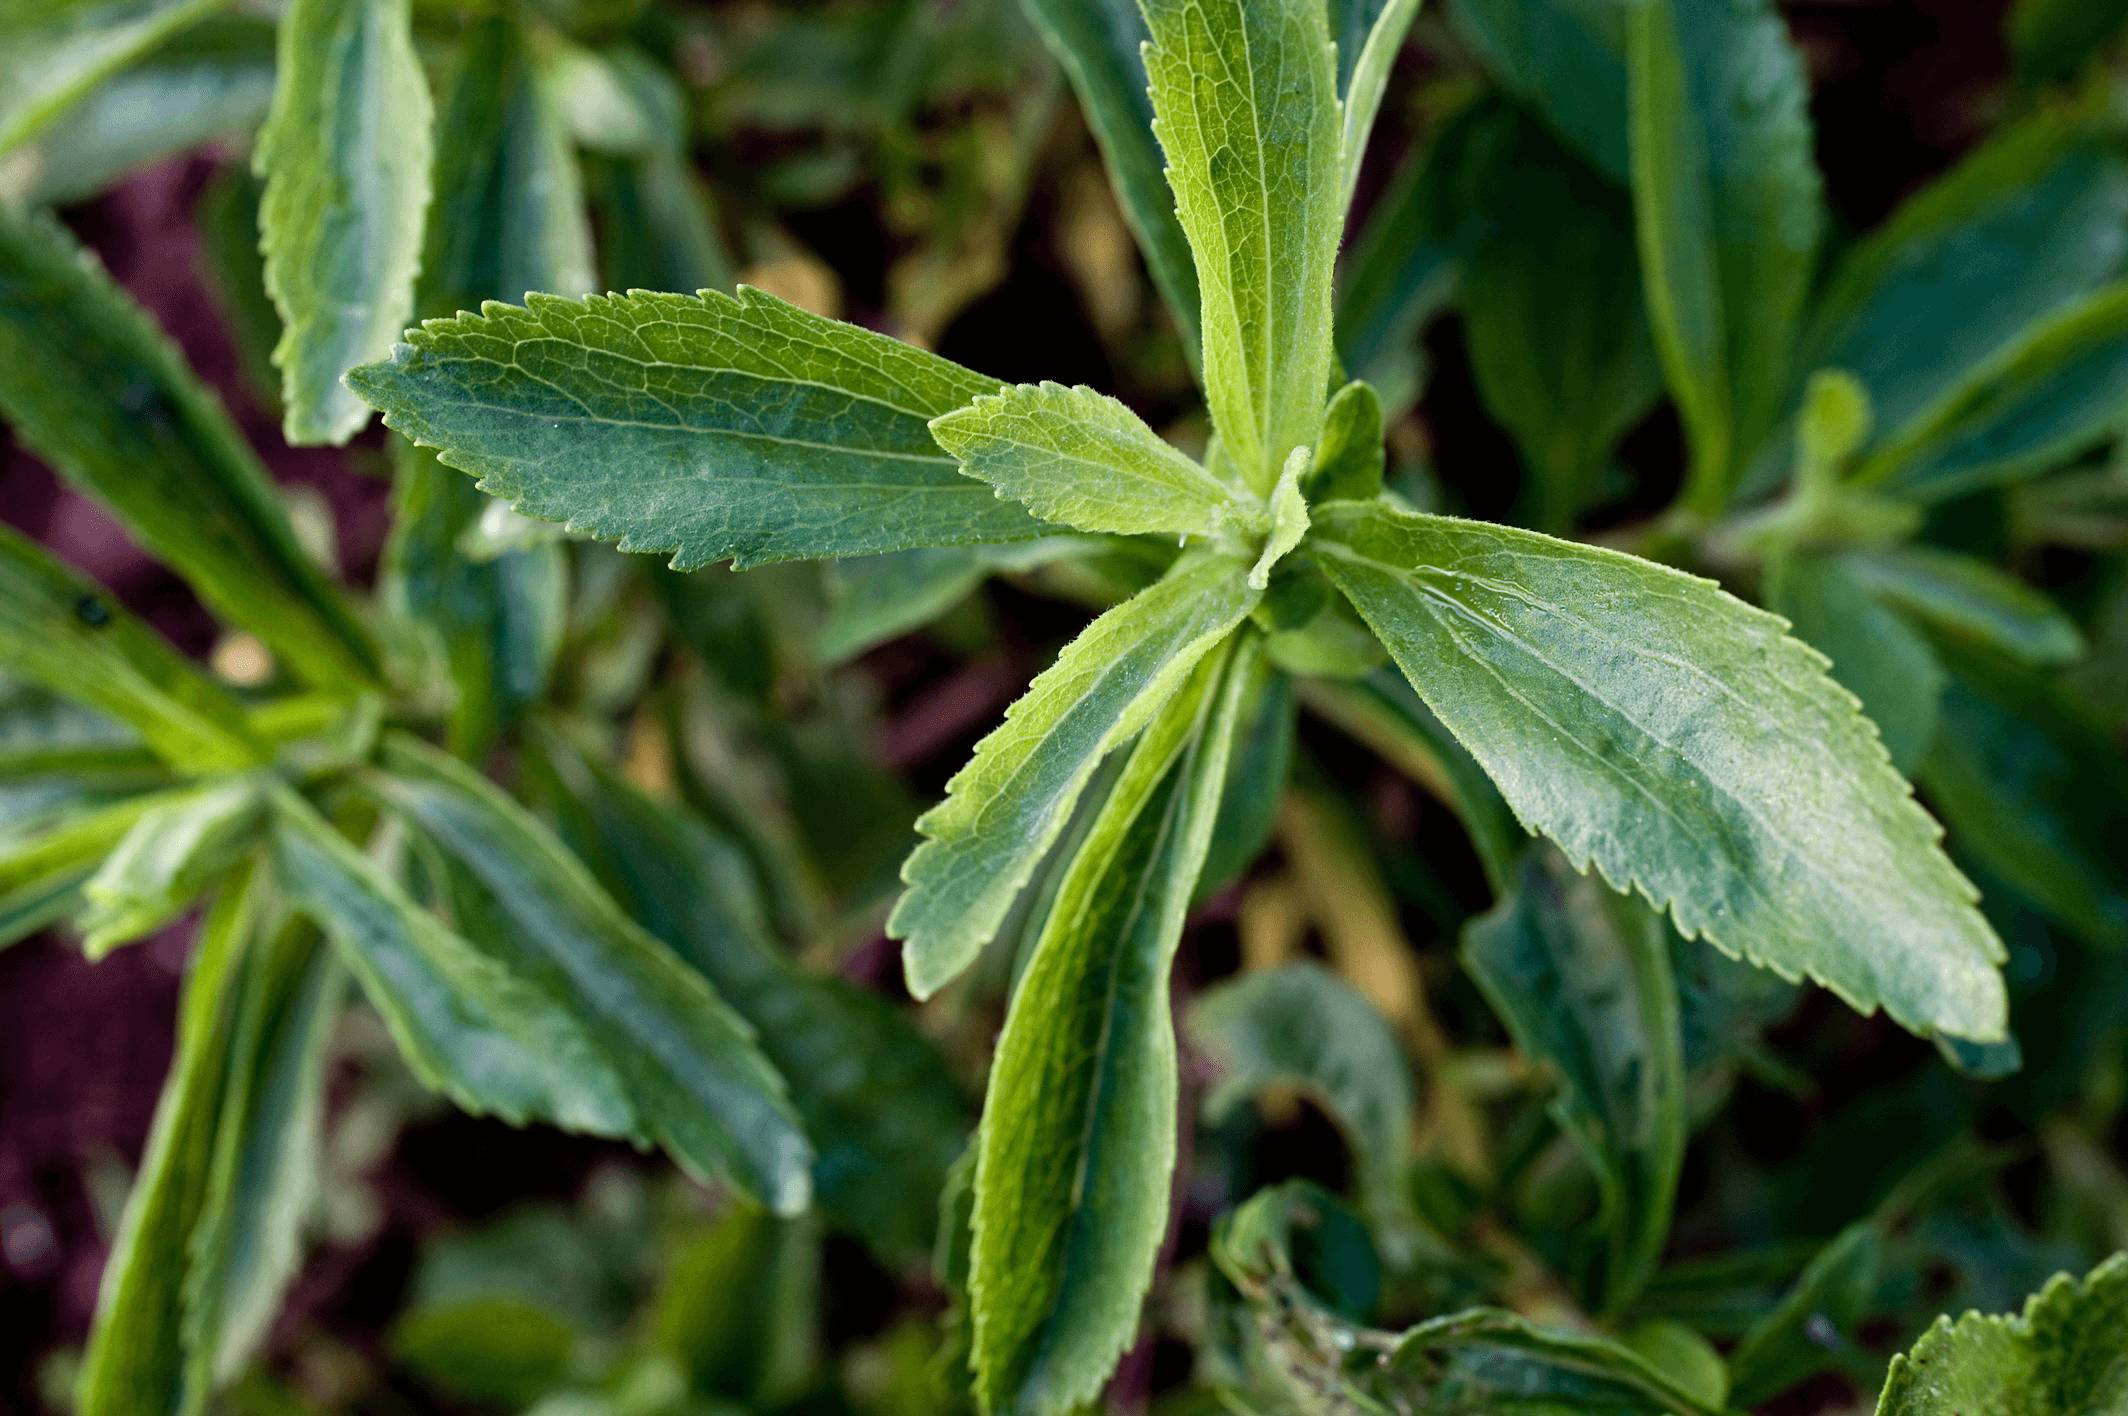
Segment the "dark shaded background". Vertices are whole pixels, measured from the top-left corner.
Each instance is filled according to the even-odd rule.
[[[84,1338],[108,1239],[95,1196],[115,1197],[140,1154],[171,1051],[174,1006],[190,929],[182,927],[92,966],[58,938],[34,939],[0,955],[0,1412],[36,1411],[35,1372],[43,1354]],[[1947,165],[1989,127],[2006,72],[2003,0],[1799,0],[1784,7],[1811,70],[1821,165],[1834,215],[1848,232],[1874,225],[1906,194]],[[347,451],[288,448],[247,390],[217,305],[205,282],[191,210],[223,158],[204,154],[163,164],[65,217],[224,397],[277,477],[322,492],[336,513],[342,562],[358,582],[367,582],[385,533],[387,484],[355,468],[379,452],[374,428]],[[596,1163],[638,1163],[625,1151],[548,1131],[519,1132],[452,1114],[406,1131],[373,1181],[388,1210],[382,1232],[359,1247],[314,1252],[294,1293],[283,1327],[315,1324],[356,1343],[374,1340],[400,1304],[420,1235],[449,1220],[485,1216],[528,1196],[567,1194]],[[1039,180],[1007,280],[960,315],[941,341],[942,353],[1005,379],[1046,377],[1110,388],[1114,373],[1060,266]],[[142,556],[99,508],[61,487],[0,430],[0,516],[101,581],[190,653],[211,651],[215,625],[176,578]],[[1020,681],[995,669],[891,654],[879,668],[936,685],[904,703],[888,730],[902,764],[941,781]],[[1442,469],[1513,466],[1513,451],[1481,415],[1452,324],[1428,331],[1432,376],[1420,413]],[[790,225],[844,281],[859,320],[884,290],[885,230],[863,195]],[[1629,457],[1675,458],[1675,425],[1666,411],[1627,443]],[[1907,1053],[1886,1024],[1853,1019],[1866,1058],[1872,1040],[1896,1060]],[[858,1283],[845,1296],[853,1323],[887,1298]],[[1769,1127],[1799,1144],[1810,1118],[1774,1115]],[[1834,1088],[1864,1086],[1872,1074],[1866,1060]],[[1393,164],[1396,144],[1382,141],[1369,170]]]

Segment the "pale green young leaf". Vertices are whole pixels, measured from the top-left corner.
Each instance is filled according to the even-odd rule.
[[[1803,367],[1847,369],[1863,382],[1873,409],[1876,449],[1907,441],[1914,429],[1932,425],[1934,411],[1962,406],[1996,369],[2018,369],[2017,350],[2051,322],[2079,319],[2082,299],[2128,274],[2128,160],[2087,111],[2076,109],[2044,112],[2004,131],[1902,206],[1892,218],[1848,251],[1832,272],[1812,321]],[[2010,431],[2047,426],[2028,413],[2009,422]],[[2077,395],[2088,383],[2077,379],[2065,391]]]
[[[966,1145],[966,1101],[938,1052],[904,1014],[885,1000],[836,978],[808,975],[770,937],[758,888],[738,848],[681,808],[645,796],[612,770],[549,736],[544,743],[558,782],[561,828],[570,845],[637,920],[705,976],[755,1028],[763,1051],[787,1079],[797,1110],[817,1148],[813,1171],[817,1202],[826,1213],[863,1236],[883,1256],[904,1260],[928,1253],[944,1176]]]
[[[722,1174],[778,1214],[797,1213],[809,1204],[811,1151],[776,1071],[758,1049],[750,1029],[704,979],[622,913],[575,857],[524,809],[468,767],[411,739],[394,735],[385,744],[385,771],[370,780],[371,789],[478,879],[523,949],[536,954],[573,990],[572,1009],[625,1086],[643,1127],[692,1175]]]
[[[247,873],[224,887],[202,924],[180,1006],[176,1054],[103,1276],[75,1397],[82,1416],[175,1416],[206,1394],[186,1392],[187,1364],[178,1321],[186,1279],[189,1243],[207,1197],[216,1140],[217,1107],[229,1066],[229,1033],[238,1005],[243,957],[258,926],[259,893]]]
[[[2044,315],[1956,383],[1875,449],[1852,476],[1858,485],[1883,487],[1915,500],[1940,501],[2056,468],[2117,432],[2121,402],[2128,397],[2128,283],[2116,281],[2059,311]]]
[[[1899,614],[1880,603],[1854,571],[1851,558],[1801,553],[1776,559],[1769,567],[1762,590],[1765,607],[1789,620],[1792,634],[1828,657],[1832,676],[1860,700],[1863,710],[1877,726],[1893,766],[1909,773],[1927,752],[1936,732],[1945,674],[1925,636]]]
[[[228,1073],[216,1122],[216,1147],[208,1190],[190,1244],[182,1323],[188,1373],[184,1387],[193,1412],[203,1408],[206,1395],[234,1380],[265,1338],[300,1262],[303,1233],[316,1203],[322,1147],[326,1053],[344,994],[345,973],[314,931],[301,923],[286,925],[249,951],[231,1030]]]
[[[1141,51],[1149,33],[1138,0],[1022,0],[1025,8],[1069,76],[1103,157],[1126,222],[1183,337],[1186,354],[1195,368],[1200,360],[1200,300],[1197,271],[1171,193],[1162,174],[1162,155],[1153,131],[1154,113]]]
[[[1134,1333],[1167,1219],[1177,1137],[1177,1063],[1168,988],[1173,953],[1208,845],[1252,653],[1247,647],[1207,658],[1147,726],[1069,870],[1016,991],[998,1045],[979,1133],[970,1281],[976,1395],[986,1411],[1035,1416],[1073,1411],[1096,1397]]]
[[[374,861],[353,846],[292,791],[274,794],[274,856],[280,879],[296,907],[328,935],[417,1077],[468,1112],[493,1115],[518,1126],[537,1119],[591,1134],[630,1136],[638,1127],[624,1084],[566,1000],[551,996],[418,907]]]
[[[1372,385],[1358,380],[1346,384],[1330,401],[1325,411],[1324,426],[1302,487],[1310,501],[1364,500],[1380,494],[1386,460],[1382,405]]]
[[[410,318],[430,185],[432,106],[412,37],[410,0],[294,0],[281,19],[275,98],[252,158],[264,182],[259,224],[266,285],[285,326],[274,356],[283,376],[283,428],[290,443],[343,443],[366,423],[371,409],[341,381],[348,368],[384,355]]]
[[[2066,1412],[2102,1416],[2128,1406],[2128,1362],[2123,1361],[2122,1333],[2128,1330],[2128,1254],[2116,1254],[2080,1281],[2058,1274],[2015,1315],[1967,1314],[1957,1319],[1941,1318],[1907,1353],[1894,1357],[1876,1409],[1879,1416],[2065,1416]]]
[[[2112,736],[2048,680],[2033,671],[1946,645],[1942,648],[1952,676],[1943,700],[1943,723],[1919,777],[1953,830],[1961,849],[2061,924],[2098,947],[2128,948],[2128,878],[2120,868],[2121,845],[2128,828],[2128,769]]]
[[[1339,96],[1342,107],[1342,152],[1341,209],[1349,206],[1374,123],[1384,95],[1393,64],[1420,9],[1420,0],[1329,0],[1330,32],[1337,47]]]
[[[1268,586],[1271,571],[1302,542],[1311,524],[1307,501],[1301,485],[1303,476],[1311,465],[1312,451],[1304,446],[1292,449],[1270,496],[1268,505],[1269,529],[1258,557],[1248,574],[1248,584],[1259,592]]]
[[[1094,620],[1031,685],[948,785],[946,798],[916,823],[925,840],[908,857],[901,874],[907,886],[888,923],[888,936],[904,941],[904,964],[910,990],[926,999],[966,967],[992,937],[1048,847],[1058,838],[1090,776],[1104,756],[1146,725],[1204,655],[1239,624],[1260,597],[1246,582],[1246,566],[1222,556],[1185,559],[1165,579]]]
[[[1656,344],[1692,442],[1694,497],[1705,514],[1719,509],[1741,466],[1772,428],[1788,390],[1789,365],[1826,220],[1821,182],[1813,156],[1807,75],[1771,0],[1701,5],[1687,0],[1648,0],[1633,12],[1628,49],[1632,176],[1641,259]]]
[[[217,16],[193,27],[97,84],[21,145],[0,156],[0,199],[48,207],[68,205],[101,193],[134,171],[217,140],[241,138],[254,130],[268,108],[274,84],[274,27],[270,20],[250,15]]]
[[[77,921],[84,934],[83,950],[94,961],[118,946],[138,940],[174,920],[254,843],[262,812],[261,783],[245,776],[209,782],[190,792],[160,800],[137,819],[82,889],[88,906]]]
[[[11,944],[75,911],[81,904],[80,891],[102,861],[144,815],[162,805],[187,799],[191,788],[145,793],[111,802],[72,802],[32,815],[31,820],[9,822],[6,836],[0,839],[0,945]]]
[[[1843,559],[1848,572],[1880,599],[1934,628],[2035,666],[2050,667],[2073,662],[2084,654],[2084,638],[2075,621],[2043,594],[2009,574],[1973,557],[1915,545],[1851,553]]]
[[[965,473],[994,487],[999,497],[1019,501],[1038,517],[1085,531],[1124,534],[1153,533],[1214,539],[1226,533],[1261,529],[1262,502],[1237,492],[1163,439],[1119,400],[1087,388],[1048,383],[1006,386],[932,420],[929,428],[940,446],[955,457]]]
[[[1572,874],[1554,849],[1528,849],[1513,893],[1466,930],[1460,957],[1524,1055],[1554,1071],[1560,1089],[1551,1109],[1596,1172],[1602,1201],[1596,1227],[1608,1240],[1601,1284],[1605,1307],[1615,1312],[1630,1302],[1654,1271],[1668,1236],[1688,1133],[1678,989],[1670,967],[1670,929],[1642,900],[1609,892],[1595,879]]]
[[[8,528],[0,527],[0,660],[8,670],[125,723],[174,768],[182,772],[211,772],[256,765],[266,756],[233,696],[153,631],[133,617],[99,587],[62,565],[39,545]]]
[[[1793,979],[1808,974],[1863,1012],[1881,1006],[1909,1030],[1992,1042],[2007,1025],[2000,942],[1974,907],[1975,891],[1942,853],[1939,828],[1916,803],[1851,695],[1825,676],[1823,657],[1783,634],[1783,624],[1700,579],[1619,553],[1482,523],[1341,503],[1318,513],[1318,559],[1383,640],[1419,694],[1486,769],[1526,828],[1554,837],[1579,869],[1593,862],[1616,888],[1638,887],[1688,934]]]
[[[1151,42],[1145,53],[1155,118],[1180,221],[1190,240],[1202,296],[1205,393],[1222,443],[1252,490],[1267,494],[1293,447],[1313,443],[1328,389],[1333,267],[1341,233],[1341,136],[1332,49],[1321,0],[1144,0]]]
[[[683,571],[729,557],[742,567],[779,560],[871,554],[912,547],[1024,540],[1042,533],[1042,525],[962,472],[932,438],[928,421],[1000,385],[884,335],[812,315],[754,289],[742,288],[737,296],[636,294],[571,301],[534,296],[528,310],[488,303],[483,314],[429,321],[383,362],[352,371],[349,382],[386,413],[386,422],[531,516],[566,523],[632,550],[666,552]]]
[[[1240,975],[1206,990],[1190,1007],[1186,1025],[1192,1042],[1213,1068],[1215,1079],[1200,1103],[1206,1120],[1216,1123],[1252,1097],[1269,1088],[1298,1088],[1321,1103],[1343,1132],[1367,1199],[1376,1214],[1393,1214],[1401,1209],[1400,1177],[1406,1161],[1415,1096],[1412,1072],[1390,1024],[1368,1000],[1337,975],[1310,961]]]
[[[0,69],[0,153],[8,152],[55,120],[103,79],[154,49],[160,43],[228,7],[230,0],[48,0],[44,3],[17,0],[0,13],[0,49],[8,60]]]
[[[228,415],[151,320],[62,229],[48,219],[0,209],[0,409],[23,442],[69,481],[106,504],[144,547],[184,577],[223,619],[253,631],[294,673],[323,690],[342,693],[376,679],[376,656],[367,634],[341,593],[299,545],[274,485]]]

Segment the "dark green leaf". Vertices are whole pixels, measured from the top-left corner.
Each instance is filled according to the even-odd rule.
[[[1569,872],[1555,850],[1527,850],[1514,893],[1466,930],[1461,958],[1524,1054],[1554,1070],[1560,1088],[1552,1110],[1597,1174],[1603,1204],[1596,1223],[1608,1242],[1601,1287],[1608,1310],[1624,1308],[1651,1275],[1666,1242],[1688,1132],[1678,989],[1670,968],[1670,929],[1643,900],[1614,894],[1599,881]]]
[[[977,1395],[986,1409],[1034,1414],[1070,1412],[1096,1397],[1132,1337],[1167,1223],[1176,1142],[1178,1085],[1168,986],[1173,954],[1209,840],[1252,655],[1245,648],[1211,657],[1148,725],[1067,875],[1012,1001],[991,1074],[979,1144],[970,1286]]]
[[[1637,7],[1635,0],[1454,0],[1453,13],[1463,34],[1472,41],[1503,87],[1536,109],[1553,130],[1610,178],[1624,185],[1629,173],[1627,54],[1630,20]]]
[[[0,46],[10,61],[0,73],[0,153],[7,152],[56,119],[106,77],[123,68],[169,38],[226,8],[230,0],[39,0],[19,0],[0,14]]]
[[[1629,44],[1632,173],[1641,257],[1656,343],[1692,442],[1693,480],[1687,494],[1705,515],[1720,510],[1738,473],[1781,414],[1795,341],[1826,221],[1821,180],[1814,162],[1807,77],[1772,0],[1709,4],[1683,0],[1646,0],[1635,9]]]
[[[1875,1295],[1883,1260],[1883,1235],[1877,1223],[1864,1221],[1843,1231],[1813,1257],[1779,1303],[1751,1326],[1730,1355],[1729,1364],[1734,1399],[1739,1406],[1756,1407],[1835,1363],[1841,1349],[1854,1340],[1855,1329]]]
[[[2012,576],[1972,558],[1916,545],[1855,553],[1844,560],[1849,573],[1879,598],[1933,627],[1967,639],[2031,665],[2048,666],[2072,662],[2084,652],[2083,637],[2074,622],[2046,597]]]
[[[777,1213],[796,1213],[809,1203],[811,1151],[786,1095],[785,1083],[759,1051],[749,1028],[701,977],[625,916],[572,855],[518,805],[467,767],[408,738],[392,737],[385,744],[385,773],[370,779],[375,793],[418,826],[479,880],[526,950],[538,954],[570,988],[572,1008],[597,1047],[623,1080],[642,1124],[693,1175],[725,1174]]]
[[[1776,560],[1765,581],[1765,606],[1790,621],[1793,634],[1829,657],[1832,676],[1853,693],[1879,730],[1893,766],[1910,773],[1929,748],[1936,731],[1945,675],[1924,635],[1874,597],[1848,557],[1800,554]]]
[[[151,320],[66,233],[48,220],[0,210],[0,406],[25,444],[70,481],[106,503],[146,549],[184,576],[219,615],[256,633],[294,672],[319,688],[341,693],[375,680],[375,657],[368,636],[339,592],[300,547],[267,474],[226,414]]]
[[[1482,523],[1343,504],[1321,509],[1318,559],[1387,645],[1414,687],[1491,775],[1524,824],[1558,840],[1578,869],[1594,862],[1618,888],[1636,887],[1673,916],[1682,931],[1791,978],[1808,973],[1864,1012],[1880,1005],[1910,1030],[1994,1041],[2007,1025],[2000,942],[1973,906],[1976,893],[1941,852],[1938,827],[1917,805],[1850,695],[1825,677],[1821,657],[1782,634],[1783,624],[1701,580],[1630,556]]]

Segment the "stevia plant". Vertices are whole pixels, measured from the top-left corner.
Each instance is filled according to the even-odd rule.
[[[273,21],[204,4],[27,7],[0,17],[0,40],[36,61],[0,74],[0,192],[41,205],[83,194],[146,154],[252,126],[258,188],[220,187],[225,268],[260,237],[253,306],[288,441],[345,443],[384,410],[395,519],[373,606],[319,565],[231,420],[140,310],[47,218],[0,212],[0,404],[15,432],[264,651],[266,678],[232,688],[23,536],[0,534],[1,935],[66,921],[96,958],[203,906],[170,1078],[108,1271],[79,1391],[83,1411],[205,1410],[257,1353],[303,1245],[333,1023],[359,994],[417,1080],[469,1112],[653,1146],[736,1202],[670,1276],[657,1321],[489,1390],[479,1308],[410,1312],[398,1355],[469,1399],[612,1412],[885,1400],[779,1364],[785,1344],[727,1332],[783,1317],[827,1226],[902,1267],[928,1249],[952,1301],[917,1408],[1061,1413],[1094,1403],[1137,1334],[1172,1222],[1186,1117],[1170,980],[1186,916],[1277,839],[1353,984],[1311,962],[1245,970],[1188,1002],[1186,1044],[1215,1069],[1200,1133],[1216,1150],[1251,1098],[1300,1090],[1330,1113],[1354,1167],[1350,1194],[1286,1179],[1218,1215],[1207,1258],[1178,1272],[1204,1400],[1246,1410],[1716,1412],[1760,1406],[1830,1368],[1873,1386],[1882,1369],[1847,1341],[1868,1316],[1951,1305],[1900,1276],[1947,1262],[2014,1276],[2090,1267],[1992,1211],[1980,1240],[1946,1216],[2007,1155],[1916,1143],[1870,1208],[1730,1254],[1676,1234],[1688,1155],[1744,1072],[1799,1085],[1760,1040],[1806,979],[1939,1045],[1949,1073],[2015,1073],[1999,928],[2050,963],[2029,1110],[2083,1108],[2043,1144],[2102,1211],[2106,1166],[2072,1147],[2105,1122],[2107,971],[2053,945],[2117,946],[2128,916],[2110,833],[2125,799],[2117,747],[2056,670],[2082,653],[2082,631],[1955,524],[1979,499],[2021,545],[2077,543],[2103,529],[2110,473],[2072,467],[2118,423],[2128,167],[2084,29],[2029,0],[2014,31],[2028,82],[2004,131],[1844,250],[1832,251],[1800,57],[1770,5],[1463,0],[1422,43],[1447,70],[1429,129],[1338,260],[1370,133],[1418,8],[1404,0],[1025,0],[1080,100],[1209,416],[1210,437],[1168,439],[1102,391],[999,380],[731,280],[688,148],[687,53],[657,12],[563,3],[458,16],[385,0],[295,0]],[[1063,591],[1098,610],[923,816],[887,926],[917,999],[1011,987],[973,1143],[949,1061],[905,1013],[786,952],[867,907],[868,827],[900,806],[875,770],[805,747],[779,698],[788,562],[832,559],[842,592],[813,652],[830,664],[928,619],[991,574]],[[1493,1083],[1430,1022],[1369,832],[1292,740],[1300,706],[1440,796],[1468,836],[1492,908],[1460,928],[1462,970],[1537,1077]],[[2105,1409],[2119,1397],[2120,1260],[2075,1279],[1960,1290],[1960,1303],[2021,1316],[1947,1318],[1893,1364],[1879,1412],[1929,1416],[1997,1396],[2035,1411]],[[1423,386],[1415,330],[1445,308],[1460,316],[1476,395],[1521,462],[1520,528],[1442,512],[1441,487],[1384,452]],[[1668,390],[1688,454],[1675,504],[1594,544],[1559,538],[1617,494],[1619,441]],[[934,335],[995,257],[996,231],[937,203],[929,245],[892,279],[905,332]],[[827,107],[859,76],[875,160],[891,165],[930,13],[892,15],[891,65],[827,42]],[[780,112],[823,103],[774,89],[819,18],[787,17],[729,84]],[[681,798],[644,792],[602,726],[657,720]],[[833,779],[811,828],[786,822],[752,774]],[[1901,773],[1915,773],[1989,891],[1988,917]],[[1816,1156],[1818,1182],[1906,1142],[1881,1116],[1870,1144]],[[1013,152],[1031,158],[1050,107],[1047,79],[1013,112]],[[116,143],[107,116],[148,95],[170,120]],[[660,682],[661,647],[699,660]]]

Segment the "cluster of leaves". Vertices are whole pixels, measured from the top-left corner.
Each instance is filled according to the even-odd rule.
[[[1975,1102],[1902,1099],[1924,1143],[1826,1227],[1752,1225],[1735,1253],[1675,1259],[1687,1148],[1720,1127],[1741,1075],[1808,1087],[1762,1040],[1809,982],[1938,1046],[1923,1087],[1962,1073],[2006,1087],[2115,1209],[2049,1249],[1988,1207],[1989,1279],[2064,1263],[2021,1318],[1949,1322],[1892,1365],[1880,1413],[2109,1409],[2122,1395],[2123,1233],[2105,1063],[2117,1068],[2128,894],[2111,842],[2128,790],[2103,691],[2128,618],[2117,560],[2081,620],[2002,567],[2013,553],[2121,539],[2121,479],[2103,465],[2128,387],[2128,144],[2079,17],[2035,0],[2018,10],[2025,111],[1877,228],[1832,245],[1800,55],[1767,0],[1463,0],[1423,40],[1457,72],[1426,92],[1429,129],[1340,259],[1349,211],[1417,0],[1025,0],[1083,109],[1209,417],[1187,450],[1096,389],[1000,382],[921,347],[738,285],[691,159],[690,29],[639,6],[417,16],[408,0],[292,0],[271,26],[203,0],[42,1],[1,22],[0,154],[24,208],[0,212],[0,408],[21,441],[111,512],[270,664],[244,686],[206,672],[29,539],[2,532],[0,933],[70,923],[93,958],[202,909],[173,1066],[83,1357],[82,1411],[200,1410],[253,1359],[303,1247],[334,1019],[359,995],[419,1081],[469,1112],[633,1142],[731,1196],[644,1352],[581,1368],[520,1304],[408,1321],[402,1348],[479,1400],[631,1413],[826,1400],[819,1365],[759,1334],[760,1308],[805,1298],[825,1226],[906,1267],[931,1252],[952,1311],[911,1338],[939,1358],[851,1405],[1062,1414],[1096,1402],[1139,1335],[1172,1228],[1187,1115],[1171,978],[1191,908],[1248,871],[1273,835],[1336,960],[1247,969],[1190,1004],[1187,1041],[1215,1072],[1200,1129],[1234,1171],[1196,1285],[1194,1394],[1252,1411],[1717,1412],[1764,1403],[1831,1367],[1873,1384],[1863,1319],[1937,1312],[1916,1260],[2007,1159],[1952,1140]],[[319,565],[232,420],[148,319],[38,204],[67,200],[148,155],[256,121],[258,270],[287,440],[344,444],[383,411],[396,515],[372,603]],[[974,1132],[938,1026],[797,960],[878,925],[900,851],[901,789],[849,746],[865,705],[824,667],[932,619],[998,574],[1097,608],[919,819],[885,926],[920,1003],[948,988],[1008,998]],[[1416,331],[1452,304],[1480,399],[1520,456],[1524,529],[1446,511],[1460,469],[1389,464],[1424,382]],[[1294,726],[1302,707],[1438,797],[1463,828],[1492,908],[1471,919],[1439,885],[1399,883]],[[777,65],[779,21],[722,84],[727,103],[838,128],[843,152],[893,153],[923,84],[966,82],[933,53],[930,5],[887,6],[835,42],[901,62],[839,121]],[[1350,1200],[1308,1179],[1250,1185],[1251,1099],[1301,1093],[1333,1117],[1351,1159]],[[1667,392],[1688,453],[1675,504],[1596,543],[1557,536],[1636,492],[1618,445]],[[1447,1042],[1401,934],[1401,894],[1445,917],[1493,1064]],[[910,334],[933,335],[982,278],[967,229],[947,229],[899,288]],[[825,621],[795,650],[793,562],[844,561]],[[1054,110],[1055,80],[1008,108],[1015,191]],[[146,102],[174,119],[113,140],[99,106]]]

